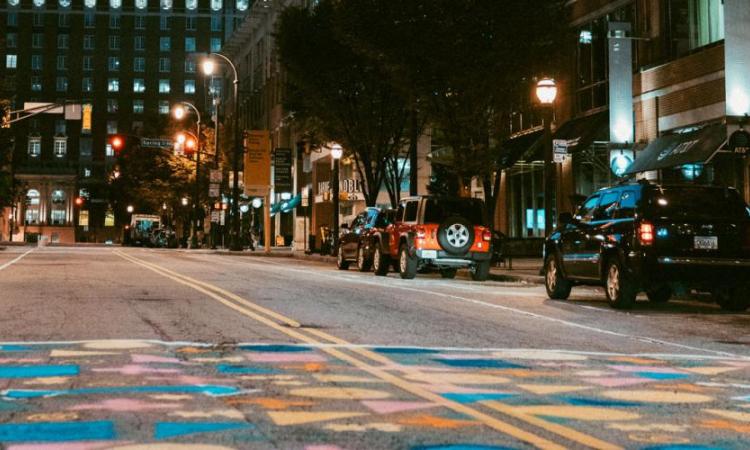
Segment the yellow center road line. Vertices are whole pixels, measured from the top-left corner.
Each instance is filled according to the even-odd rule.
[[[22,259],[30,253],[34,251],[34,249],[31,249],[8,262],[1,265],[0,266],[0,270],[6,269],[8,267],[14,264]]]
[[[190,287],[247,316],[298,341],[314,345],[325,344],[314,338],[315,336],[336,344],[351,345],[351,343],[322,331],[303,327],[298,322],[253,303],[221,288],[186,276],[117,250],[117,255],[133,263],[155,272],[180,284]],[[420,386],[345,353],[337,348],[322,346],[318,348],[334,357],[416,396],[473,418],[491,428],[542,449],[561,449],[565,447],[466,405],[445,398]],[[595,448],[617,449],[618,447],[561,425],[550,424],[540,419],[523,414],[509,414],[487,404],[492,409],[576,442]],[[367,358],[387,365],[400,366],[392,360],[364,348],[350,347],[349,351],[355,352]],[[282,325],[260,314],[265,314],[288,326]],[[495,402],[505,410],[513,410],[508,406]],[[406,372],[419,372],[404,368]],[[293,329],[288,327],[292,324],[297,324]],[[239,305],[229,300],[226,297],[236,301]]]

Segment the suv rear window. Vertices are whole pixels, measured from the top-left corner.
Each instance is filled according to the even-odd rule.
[[[656,215],[668,217],[679,217],[690,218],[694,217],[707,218],[748,218],[748,209],[736,190],[728,188],[696,187],[664,187],[660,190],[656,189],[652,191],[648,203],[649,209]]]
[[[450,216],[460,216],[467,220],[473,224],[484,225],[485,221],[484,202],[479,199],[468,198],[454,199],[447,199],[429,198],[426,203],[426,208],[424,214],[424,223],[440,223]]]

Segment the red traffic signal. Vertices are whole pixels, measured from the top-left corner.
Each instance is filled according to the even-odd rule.
[[[122,136],[118,135],[117,135],[110,137],[110,143],[112,147],[115,152],[120,152],[125,146],[125,140]]]
[[[84,203],[84,199],[81,197],[77,197],[75,200],[75,204],[78,206],[82,206]]]

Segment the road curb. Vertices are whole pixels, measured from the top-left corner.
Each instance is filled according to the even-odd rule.
[[[505,282],[518,282],[530,284],[544,284],[544,278],[541,276],[518,274],[519,275],[511,274],[490,274],[490,280],[494,281]]]

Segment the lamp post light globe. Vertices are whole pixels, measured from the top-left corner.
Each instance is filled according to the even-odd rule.
[[[186,139],[186,135],[183,133],[178,133],[176,136],[176,142],[181,145],[182,145],[185,143]]]
[[[215,65],[213,61],[211,59],[207,59],[203,61],[202,66],[203,73],[206,75],[211,75],[213,74],[215,69]]]
[[[334,144],[331,148],[331,155],[334,160],[340,160],[343,155],[343,150],[342,146],[338,144]]]
[[[185,117],[186,113],[184,106],[180,105],[178,105],[173,108],[173,115],[176,120],[181,120]]]
[[[556,98],[558,89],[554,80],[550,78],[544,78],[537,83],[536,90],[536,95],[539,101],[544,105],[549,105],[553,104]]]
[[[134,211],[134,207],[132,205],[128,205],[126,209],[128,213],[133,213]]]
[[[189,201],[187,197],[183,197],[181,200],[181,204],[184,206],[187,206]]]
[[[254,200],[253,198],[252,204],[253,208],[257,209],[261,207],[262,205],[262,200],[259,198],[255,198]]]

